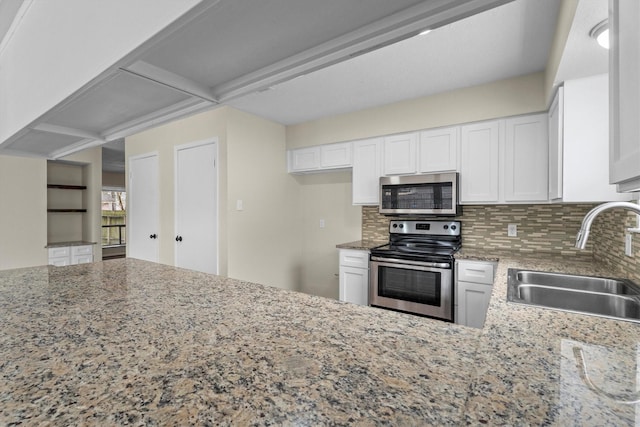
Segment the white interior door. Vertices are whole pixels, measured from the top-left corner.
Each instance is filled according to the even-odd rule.
[[[131,157],[129,161],[128,203],[129,216],[127,227],[127,244],[129,257],[158,262],[159,256],[158,234],[159,222],[158,153],[151,153],[146,155]]]
[[[176,148],[176,196],[175,213],[176,221],[175,252],[176,266],[184,268],[216,274],[218,270],[217,185],[217,148],[216,141],[207,141],[183,145]]]

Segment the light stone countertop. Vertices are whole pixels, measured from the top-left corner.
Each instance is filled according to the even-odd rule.
[[[0,423],[72,425],[163,425],[172,424],[263,425],[636,425],[637,406],[617,403],[590,390],[580,376],[573,349],[582,349],[592,381],[610,394],[634,398],[640,350],[640,324],[522,306],[506,302],[506,272],[511,267],[609,276],[608,270],[588,262],[533,255],[514,258],[500,257],[485,329],[479,330],[409,315],[337,301],[132,259],[124,259],[59,268],[50,266],[0,272],[0,310],[4,332],[0,336]]]
[[[350,242],[336,245],[336,248],[341,249],[366,250],[367,252],[371,249],[388,244],[388,241],[361,240],[357,240],[359,241]]]
[[[133,259],[122,259],[67,267],[49,266],[0,272],[0,311],[2,318],[0,345],[0,424],[57,425],[359,425],[452,425],[461,424],[480,331],[419,317],[337,301]]]
[[[46,248],[50,248],[65,247],[74,246],[95,245],[96,243],[97,242],[81,241],[70,241],[66,242],[63,242],[49,243],[44,247]]]

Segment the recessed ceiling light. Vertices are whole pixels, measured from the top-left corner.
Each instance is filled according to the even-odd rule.
[[[609,50],[609,32],[608,21],[609,20],[605,19],[592,28],[589,35],[596,40],[599,45]]]

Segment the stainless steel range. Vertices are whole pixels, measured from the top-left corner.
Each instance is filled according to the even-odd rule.
[[[428,316],[452,322],[454,309],[454,255],[461,247],[461,223],[457,221],[419,221],[414,220],[398,221],[390,221],[390,240],[388,244],[371,250],[370,265],[370,274],[369,305]]]

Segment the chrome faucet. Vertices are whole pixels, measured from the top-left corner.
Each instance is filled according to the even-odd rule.
[[[578,249],[585,249],[586,243],[589,236],[591,225],[593,221],[601,212],[620,207],[634,212],[640,216],[640,206],[636,204],[628,202],[607,202],[609,203],[604,203],[595,207],[586,214],[582,222],[581,228],[576,237],[575,247]]]

